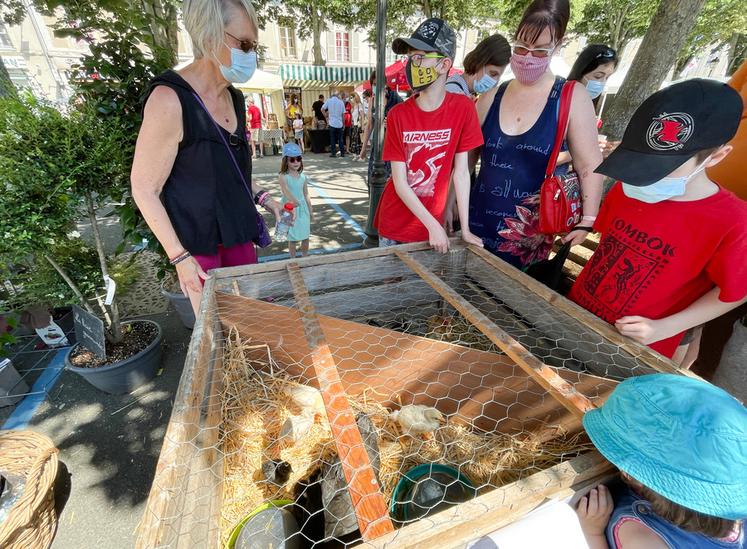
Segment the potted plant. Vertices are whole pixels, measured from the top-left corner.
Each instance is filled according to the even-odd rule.
[[[119,317],[116,296],[108,300],[101,296],[102,285],[111,278],[109,259],[106,255],[95,210],[101,203],[119,199],[126,188],[130,160],[120,144],[128,138],[115,118],[106,118],[85,107],[63,113],[30,97],[0,102],[0,170],[4,175],[6,190],[0,222],[0,231],[4,236],[0,249],[0,256],[15,263],[26,261],[47,262],[67,284],[81,307],[103,319],[106,326],[106,356],[100,359],[79,345],[71,347],[66,359],[68,367],[102,390],[114,393],[129,392],[155,375],[160,361],[161,329],[155,322],[144,320],[123,323]],[[82,211],[90,221],[99,270],[95,294],[86,295],[51,252],[75,230],[74,222]]]

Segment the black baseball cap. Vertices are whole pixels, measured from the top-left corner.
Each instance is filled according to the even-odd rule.
[[[726,84],[706,79],[690,79],[670,86],[655,93],[646,99],[634,113],[626,129],[621,144],[594,171],[634,186],[647,186],[667,176],[700,151],[720,146],[730,141],[737,131],[744,107],[743,102],[738,92]]]
[[[446,22],[438,18],[429,18],[419,25],[410,38],[398,38],[393,41],[392,46],[392,50],[397,54],[406,54],[409,49],[421,50],[427,52],[437,52],[449,58],[454,59],[456,52],[456,35]]]

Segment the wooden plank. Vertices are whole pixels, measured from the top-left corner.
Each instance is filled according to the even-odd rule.
[[[312,351],[312,360],[327,414],[352,501],[362,538],[368,541],[394,531],[394,527],[388,515],[388,510],[355,420],[355,416],[349,404],[334,360],[324,337],[297,262],[291,262],[287,266],[301,315],[307,340]]]
[[[312,266],[347,262],[353,260],[375,258],[394,254],[395,248],[408,251],[421,250],[426,250],[431,248],[427,242],[419,242],[392,247],[368,249],[312,256],[292,260],[304,268]],[[256,264],[216,269],[212,270],[212,276],[220,280],[228,278],[270,272],[285,271],[290,260],[283,260]],[[451,239],[453,245],[461,241],[460,237]]]
[[[185,364],[175,398],[172,412],[165,435],[149,496],[144,513],[138,528],[137,548],[152,548],[176,543],[188,478],[189,466],[197,449],[191,442],[200,432],[201,408],[208,376],[207,364],[210,358],[212,343],[214,336],[213,310],[208,317],[210,298],[213,294],[215,280],[211,278],[206,281],[200,309],[190,342]]]
[[[563,379],[551,368],[540,361],[507,333],[448,286],[441,279],[415,259],[408,256],[406,252],[397,250],[397,254],[401,260],[429,284],[460,313],[500,348],[540,385],[546,390],[565,407],[580,418],[587,411],[595,407],[590,400],[576,390],[574,386]]]
[[[413,549],[426,547],[430,549],[447,549],[462,548],[469,542],[475,540],[517,520],[549,499],[556,499],[567,496],[569,488],[582,488],[606,478],[616,469],[597,452],[591,452],[577,457],[529,477],[496,489],[476,498],[406,526],[393,533],[368,543],[364,547],[374,549]]]
[[[496,257],[485,249],[470,245],[468,250],[489,264],[496,269],[530,290],[549,304],[579,321],[611,342],[654,369],[659,372],[672,373],[698,378],[698,376],[686,370],[681,369],[676,363],[653,351],[648,347],[622,335],[610,325],[582,307],[553,291],[523,272]]]

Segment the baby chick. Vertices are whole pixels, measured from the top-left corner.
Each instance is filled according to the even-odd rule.
[[[319,390],[310,386],[293,383],[289,383],[285,388],[286,393],[301,410],[303,415],[309,415],[317,419],[327,416],[322,396]]]
[[[439,428],[440,422],[444,419],[442,413],[435,408],[422,405],[405,405],[399,410],[390,413],[389,417],[398,423],[402,429],[404,434],[411,436],[430,434]]]

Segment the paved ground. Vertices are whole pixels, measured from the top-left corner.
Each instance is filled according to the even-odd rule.
[[[14,362],[33,392],[18,405],[0,408],[0,422],[5,427],[30,428],[48,435],[60,450],[60,457],[70,472],[71,489],[68,501],[60,517],[59,530],[53,545],[53,549],[116,549],[133,547],[138,523],[142,515],[178,384],[191,331],[183,328],[173,310],[148,317],[160,322],[164,332],[163,371],[154,381],[130,395],[115,396],[99,392],[74,373],[61,370],[63,351],[39,348],[39,339],[31,335],[23,337],[15,350]],[[313,183],[310,193],[317,218],[312,230],[311,248],[317,251],[331,252],[358,247],[363,242],[368,205],[365,179],[366,165],[346,159],[331,159],[326,154],[307,156],[306,169]],[[281,161],[279,156],[262,158],[254,163],[255,178],[278,197],[277,174]],[[107,248],[111,250],[120,242],[121,235],[116,218],[102,211],[105,221],[104,236]],[[261,252],[266,261],[287,257],[287,249],[274,245]],[[73,327],[69,315],[60,319],[60,325],[69,333]],[[82,223],[79,228],[84,237],[90,234],[90,227]]]

